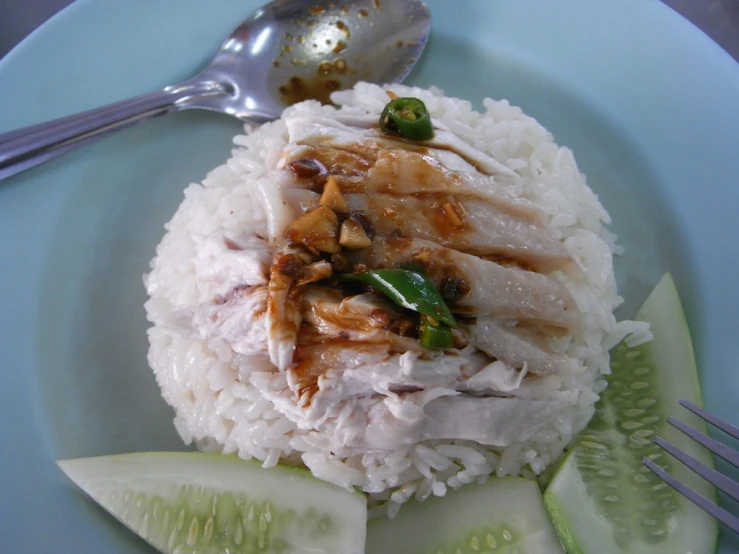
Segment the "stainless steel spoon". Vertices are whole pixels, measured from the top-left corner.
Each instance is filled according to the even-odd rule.
[[[258,123],[278,118],[287,105],[310,97],[326,101],[331,90],[350,87],[360,80],[382,83],[400,82],[407,76],[424,49],[430,30],[430,13],[421,0],[276,0],[251,13],[224,42],[210,64],[190,80],[161,90],[60,119],[0,134],[0,179],[6,178],[134,123],[183,109],[198,108],[228,113],[241,119]]]

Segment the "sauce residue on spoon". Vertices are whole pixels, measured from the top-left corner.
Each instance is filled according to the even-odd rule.
[[[349,29],[347,25],[342,21],[337,21],[336,23],[336,27],[342,31],[343,31],[347,38],[350,38],[351,34]]]
[[[352,36],[350,25],[342,18],[334,21],[330,16],[322,26],[326,31],[319,37],[313,29],[305,36],[299,33],[285,33],[284,37],[285,41],[310,44],[317,53],[330,59],[320,63],[315,75],[306,74],[304,70],[286,77],[286,81],[277,86],[281,103],[286,106],[310,99],[318,100],[323,104],[330,104],[330,94],[349,85],[341,81],[339,75],[348,74],[357,75],[358,69],[350,68],[345,59],[331,59],[336,55],[341,54],[345,56]],[[297,67],[304,67],[313,63],[295,56],[293,47],[289,44],[283,44],[277,57],[289,59],[273,60],[273,67],[285,66],[288,62]],[[321,25],[321,18],[327,15],[327,8],[317,3],[307,10],[305,19],[297,20],[300,25],[312,27],[316,24]],[[370,10],[363,8],[358,11],[360,18],[369,18]],[[361,80],[372,80],[371,71],[367,70],[361,74]],[[376,10],[381,10],[380,0],[372,0],[372,7]],[[350,10],[346,8],[340,12],[346,15]],[[354,63],[362,64],[357,58]],[[340,34],[336,36],[337,29]]]
[[[280,98],[284,105],[289,105],[309,99],[317,99],[323,104],[330,104],[330,94],[343,86],[337,76],[352,72],[346,60],[340,58],[333,61],[325,61],[319,64],[316,75],[307,78],[297,75],[290,77],[288,81],[279,87]]]
[[[307,79],[299,76],[294,76],[289,79],[287,83],[279,87],[279,91],[281,100],[285,105],[291,105],[305,100],[314,99],[318,100],[323,104],[330,104],[330,94],[335,91],[341,89],[341,82],[336,79],[320,73],[311,79]]]

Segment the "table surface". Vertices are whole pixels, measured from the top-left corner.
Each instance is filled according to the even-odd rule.
[[[661,0],[694,23],[738,61],[739,61],[739,0]],[[74,0],[0,0],[0,59],[26,36],[50,17],[71,3]]]

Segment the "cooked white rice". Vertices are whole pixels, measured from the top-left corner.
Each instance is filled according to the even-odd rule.
[[[611,220],[579,171],[570,149],[556,145],[550,132],[509,102],[484,99],[485,113],[473,111],[468,101],[445,97],[439,89],[426,90],[395,85],[390,88],[399,95],[421,97],[433,117],[474,147],[514,170],[519,177],[509,180],[516,193],[534,203],[546,216],[549,224],[583,271],[584,278],[576,280],[560,272],[553,274],[568,287],[581,312],[582,324],[567,347],[567,354],[583,361],[585,372],[563,378],[559,388],[579,391],[579,400],[529,439],[502,449],[461,440],[428,440],[392,451],[373,451],[349,457],[329,455],[326,432],[300,429],[263,395],[264,390],[279,391],[287,386],[284,375],[268,364],[247,368],[238,354],[222,343],[210,343],[194,334],[188,322],[195,308],[220,293],[219,282],[206,272],[209,236],[265,230],[265,215],[254,184],[276,165],[288,138],[282,120],[257,127],[246,126],[245,135],[237,136],[231,159],[209,173],[202,183],[188,186],[184,200],[168,225],[145,282],[150,298],[145,307],[151,324],[149,360],[166,401],[175,409],[175,427],[187,445],[194,441],[200,449],[262,460],[266,468],[280,462],[305,464],[316,476],[344,487],[360,487],[391,516],[411,497],[422,500],[431,495],[443,496],[445,492],[490,475],[539,475],[590,420],[610,366],[608,350],[628,335],[633,344],[650,338],[645,324],[628,321],[617,322],[612,312],[619,304],[611,258],[616,251],[615,236],[602,227]],[[342,112],[379,114],[387,101],[386,89],[360,82],[354,90],[335,93],[332,98]],[[336,109],[310,101],[299,108],[331,113]]]

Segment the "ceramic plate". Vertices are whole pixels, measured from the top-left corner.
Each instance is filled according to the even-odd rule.
[[[684,300],[696,347],[707,406],[718,415],[739,422],[735,399],[739,396],[739,222],[739,65],[698,30],[656,0],[468,0],[463,3],[429,0],[434,26],[430,46],[409,80],[421,86],[435,85],[478,104],[484,96],[506,97],[553,131],[559,143],[572,147],[582,170],[610,213],[627,254],[616,261],[620,292],[627,298],[620,315],[631,316],[664,271],[673,271]],[[85,552],[140,553],[153,551],[78,493],[57,469],[54,459],[142,450],[182,449],[146,360],[145,294],[141,277],[185,186],[228,158],[231,137],[240,130],[239,122],[211,113],[183,112],[138,126],[0,184],[0,307],[0,476],[1,551],[67,554]],[[0,132],[156,89],[188,77],[206,62],[229,31],[258,5],[258,0],[79,0],[28,38],[0,63]],[[722,536],[722,553],[739,551],[739,543]]]

